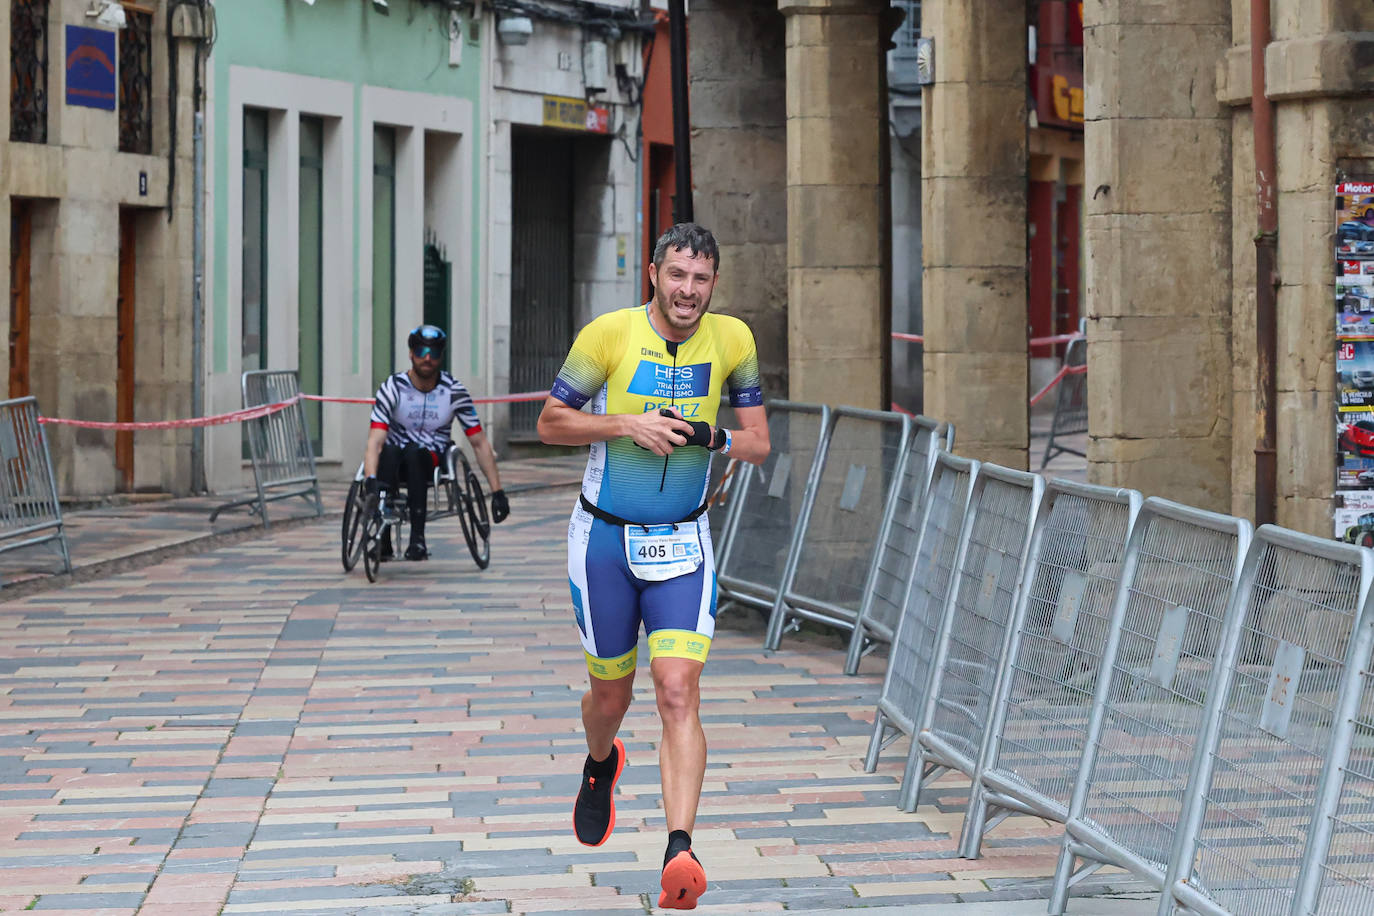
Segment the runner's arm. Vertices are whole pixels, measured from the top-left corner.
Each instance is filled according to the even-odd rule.
[[[550,395],[546,400],[537,424],[537,430],[542,441],[551,445],[578,446],[628,436],[637,444],[660,456],[670,455],[673,448],[685,445],[687,437],[692,432],[690,424],[681,419],[661,416],[656,410],[640,414],[621,414],[603,415],[586,413]]]
[[[734,412],[741,425],[739,429],[731,430],[731,447],[726,457],[739,459],[759,466],[769,455],[771,447],[765,406],[734,407]]]

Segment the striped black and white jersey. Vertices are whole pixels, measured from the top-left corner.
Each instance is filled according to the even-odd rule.
[[[472,436],[482,431],[473,400],[465,386],[443,370],[434,388],[427,392],[416,390],[407,372],[401,371],[387,378],[377,390],[371,416],[371,427],[387,430],[386,444],[403,447],[412,442],[443,456],[452,440],[451,427],[455,417],[467,436]]]

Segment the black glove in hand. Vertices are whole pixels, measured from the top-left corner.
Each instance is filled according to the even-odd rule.
[[[364,479],[363,484],[363,491],[367,494],[372,494],[378,492],[380,488],[378,479],[374,476],[369,476]]]
[[[497,489],[491,495],[491,512],[493,522],[500,523],[508,517],[510,511],[508,499],[503,489]]]
[[[712,444],[713,437],[710,425],[703,421],[691,421],[683,419],[692,427],[692,433],[686,437],[686,445],[694,445],[709,448]],[[666,408],[660,408],[660,415],[671,418],[678,419]]]

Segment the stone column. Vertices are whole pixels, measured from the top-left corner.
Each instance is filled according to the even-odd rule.
[[[880,15],[885,6],[872,0],[779,0],[778,7],[786,17],[787,123],[787,226],[789,395],[793,400],[882,409],[887,382],[887,286],[884,275],[887,252],[885,177],[881,169],[881,145],[886,143],[886,100],[881,97]]]
[[[1025,469],[1029,437],[1028,404],[1026,191],[1027,171],[1027,25],[1025,0],[929,0],[922,4],[922,33],[934,38],[935,83],[926,89],[923,106],[923,303],[925,324],[924,413],[956,424],[958,454]]]
[[[1230,116],[1216,101],[1216,63],[1231,43],[1229,0],[1158,0],[1149,4],[1115,0],[1096,0],[1085,5],[1086,284],[1089,321],[1089,479],[1095,483],[1125,486],[1212,510],[1231,510],[1231,251]]]
[[[695,219],[715,233],[721,250],[721,272],[711,308],[746,320],[755,335],[765,396],[788,396],[788,350],[786,161],[787,156],[783,19],[772,0],[692,0],[689,24],[689,67]]]

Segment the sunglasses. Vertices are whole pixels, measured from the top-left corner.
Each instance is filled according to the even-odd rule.
[[[414,349],[412,352],[417,358],[429,358],[440,359],[443,354],[443,348],[434,346],[423,345]]]

